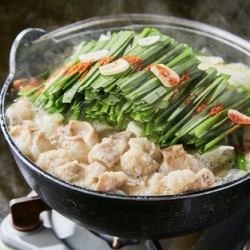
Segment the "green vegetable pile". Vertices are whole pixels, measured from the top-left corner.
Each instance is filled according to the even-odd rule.
[[[34,104],[51,112],[59,112],[63,114],[66,120],[73,119],[107,123],[119,129],[125,129],[129,121],[134,121],[143,127],[144,135],[163,147],[180,143],[203,152],[208,150],[234,132],[241,126],[231,122],[227,113],[229,109],[236,109],[245,114],[250,115],[250,96],[248,90],[241,86],[234,87],[228,84],[229,75],[220,74],[213,68],[203,71],[198,69],[199,62],[189,45],[179,43],[170,37],[153,28],[145,28],[140,34],[127,30],[112,33],[110,39],[85,41],[81,42],[72,55],[42,83],[27,90],[21,89],[18,95],[30,97]],[[129,69],[124,72],[113,75],[102,75],[98,68],[104,63],[102,59],[93,63],[83,63],[78,59],[81,54],[108,48],[109,54],[105,59],[110,62],[122,57],[131,60]],[[163,64],[175,71],[180,76],[181,84],[177,87],[166,87],[161,82],[149,69],[150,65]],[[159,34],[160,40],[149,46],[140,46],[137,40]]]

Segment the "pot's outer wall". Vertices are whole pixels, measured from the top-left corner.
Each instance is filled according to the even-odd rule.
[[[64,187],[58,183],[47,178],[38,172],[32,170],[13,150],[12,153],[20,170],[28,183],[46,203],[56,210],[70,219],[92,230],[120,237],[127,238],[155,239],[165,237],[173,237],[203,229],[222,220],[231,214],[246,198],[249,194],[249,187],[250,181],[248,180],[230,188],[226,189],[206,195],[202,195],[194,198],[190,197],[176,200],[125,200],[110,199],[106,197],[97,197]]]

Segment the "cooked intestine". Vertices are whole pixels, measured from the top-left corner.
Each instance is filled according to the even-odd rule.
[[[29,100],[28,98],[20,98],[10,106],[6,111],[6,117],[8,120],[10,126],[18,125],[22,124],[24,120],[32,120],[34,115],[33,105],[32,104]]]
[[[122,132],[116,134],[109,137],[104,137],[101,142],[93,146],[90,152],[89,151],[88,159],[90,163],[94,162],[95,161],[99,162],[106,166],[108,168],[110,168],[114,166],[120,159],[123,153],[127,150],[128,146],[128,140],[130,136],[130,134],[126,132]]]
[[[6,116],[9,123],[10,135],[20,150],[43,170],[67,182],[84,188],[102,192],[109,192],[124,195],[169,195],[206,189],[242,176],[242,171],[230,168],[234,165],[234,148],[229,146],[220,146],[202,155],[187,152],[182,145],[175,145],[162,149],[145,137],[140,137],[139,129],[136,125],[136,133],[129,128],[125,131],[120,131],[105,125],[93,125],[89,122],[71,120],[65,123],[62,115],[57,113],[51,114],[38,109],[26,98],[20,98],[7,109]],[[223,163],[230,167],[225,168]],[[220,176],[215,175],[220,171]]]

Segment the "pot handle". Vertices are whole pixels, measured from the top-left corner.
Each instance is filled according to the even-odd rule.
[[[11,212],[13,225],[16,230],[25,232],[34,230],[35,229],[40,226],[41,223],[40,218],[40,214],[41,212],[50,210],[52,209],[37,196],[33,196],[35,197],[25,197],[14,199],[11,200],[9,204]]]
[[[18,53],[22,48],[20,47],[25,46],[26,46],[46,33],[46,31],[42,29],[36,28],[28,28],[19,33],[15,39],[11,47],[9,61],[9,73],[12,77],[12,79],[15,75],[16,71],[16,61]]]

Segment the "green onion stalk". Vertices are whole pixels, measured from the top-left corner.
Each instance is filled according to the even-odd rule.
[[[28,97],[38,106],[51,112],[61,112],[67,120],[73,119],[107,123],[119,129],[125,129],[130,121],[135,121],[144,129],[143,134],[161,146],[162,148],[179,143],[203,153],[226,139],[232,143],[239,139],[235,136],[243,126],[233,123],[228,117],[228,109],[235,109],[250,116],[250,95],[248,90],[239,86],[232,86],[228,84],[229,76],[224,74],[219,74],[213,67],[205,71],[198,69],[199,62],[189,45],[179,43],[170,37],[153,28],[146,28],[139,34],[129,30],[124,30],[112,33],[111,38],[107,40],[94,40],[81,42],[75,49],[72,55],[63,62],[63,64],[37,85],[32,88],[20,90],[19,95]],[[101,74],[99,68],[104,63],[102,59],[96,62],[83,62],[79,59],[82,54],[96,51],[107,48],[108,52],[106,64],[121,58],[128,61],[130,65],[128,69],[122,73],[105,76]],[[150,67],[156,64],[162,64],[170,68],[180,76],[180,84],[176,87],[167,87],[150,71]],[[159,41],[149,46],[142,46],[138,44],[139,39],[146,38],[153,35],[159,35]],[[243,169],[243,161],[239,152],[237,160],[239,168]]]

